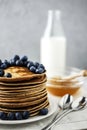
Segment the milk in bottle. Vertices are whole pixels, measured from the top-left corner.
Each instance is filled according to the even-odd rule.
[[[51,11],[48,11],[48,20],[46,29],[44,35],[41,39],[40,48],[40,60],[42,64],[44,64],[47,71],[47,75],[49,75],[53,73],[57,73],[55,72],[57,71],[61,68],[64,69],[66,65],[66,38],[65,38],[61,23],[60,16],[60,14],[61,16],[60,11],[56,10],[56,11],[49,10]]]

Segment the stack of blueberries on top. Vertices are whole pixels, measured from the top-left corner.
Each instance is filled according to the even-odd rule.
[[[36,74],[40,74],[45,72],[46,71],[44,66],[42,66],[44,65],[37,62],[35,62],[29,61],[27,56],[24,56],[20,58],[20,56],[19,55],[15,55],[12,59],[8,61],[9,60],[4,60],[4,62],[2,62],[1,58],[0,61],[0,77],[3,77],[4,76],[9,78],[13,76],[9,73],[5,74],[4,73],[4,69],[5,69],[12,66],[22,66],[26,67],[32,72]]]

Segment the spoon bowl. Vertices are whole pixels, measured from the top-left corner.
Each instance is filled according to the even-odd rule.
[[[59,108],[63,110],[69,108],[73,101],[73,96],[69,94],[67,94],[63,96],[60,100],[58,104]]]
[[[85,97],[81,97],[77,98],[71,105],[71,109],[74,111],[77,111],[83,108],[87,105],[87,98]]]

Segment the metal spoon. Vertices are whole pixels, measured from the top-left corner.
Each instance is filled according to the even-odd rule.
[[[67,109],[68,108],[69,108],[73,101],[73,96],[69,94],[67,94],[63,96],[60,100],[58,104],[59,108],[63,110]]]
[[[73,101],[73,96],[69,94],[67,94],[63,96],[60,100],[58,104],[58,106],[60,109],[61,110],[57,111],[57,113],[53,120],[53,121],[67,111],[67,109],[69,109]]]
[[[61,110],[56,110],[56,112],[54,113],[56,113],[54,117],[50,123],[40,130],[44,130],[50,126],[55,120],[55,119],[59,117],[66,112],[66,109],[70,108],[71,105],[73,101],[73,96],[72,96],[68,94],[67,94],[63,96],[60,100],[58,104],[58,106],[60,109]]]
[[[42,130],[49,130],[51,128],[64,117],[71,112],[85,109],[87,106],[87,98],[85,97],[81,97],[77,99],[71,104],[71,109],[68,110],[63,114],[59,117],[47,127],[45,127],[47,128]]]

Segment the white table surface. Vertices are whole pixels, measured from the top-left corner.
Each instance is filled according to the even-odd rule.
[[[87,109],[80,111],[71,113],[65,117],[57,124],[56,124],[54,128],[51,129],[54,130],[77,130],[84,129],[86,128],[87,130]],[[42,119],[42,120],[31,123],[20,124],[12,125],[7,125],[3,124],[5,125],[0,124],[0,130],[41,130],[41,128],[42,128],[51,121],[54,115],[54,114],[49,117],[45,119]],[[55,102],[59,100],[58,99],[54,97],[54,100]],[[85,96],[87,92],[85,90]]]

